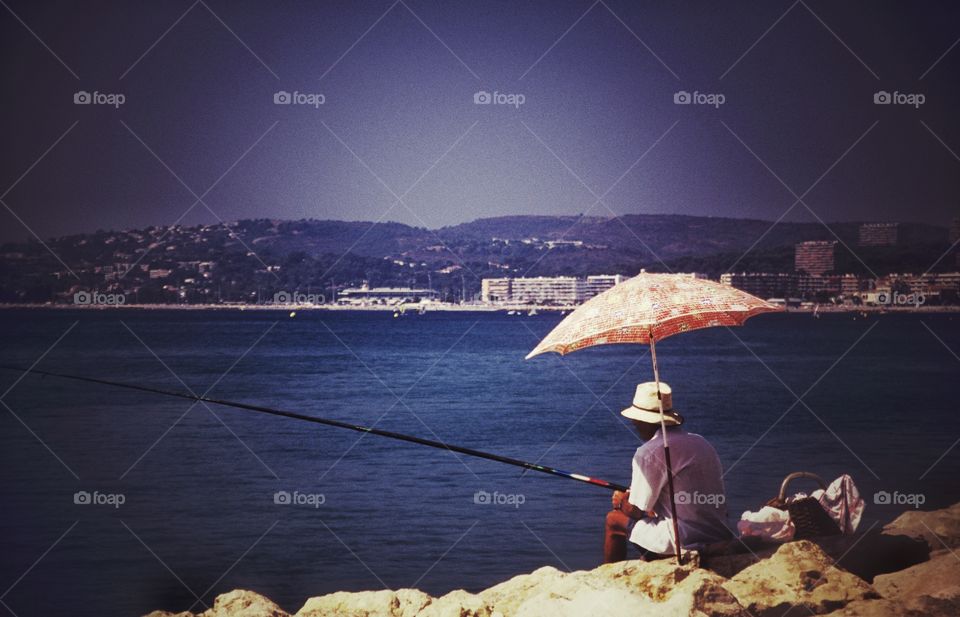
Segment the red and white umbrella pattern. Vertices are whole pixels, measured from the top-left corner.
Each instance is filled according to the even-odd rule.
[[[658,341],[675,334],[715,326],[738,326],[757,314],[782,311],[782,308],[730,286],[707,280],[680,275],[647,273],[643,272],[589,300],[569,315],[548,334],[526,358],[549,352],[564,354],[595,345],[626,343],[649,344],[651,335]]]

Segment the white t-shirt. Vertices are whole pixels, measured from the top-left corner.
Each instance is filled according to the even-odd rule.
[[[710,543],[730,539],[732,534],[727,525],[727,514],[721,462],[714,448],[700,435],[688,433],[679,427],[669,427],[668,433],[681,545],[685,548],[694,549]],[[629,502],[642,510],[656,512],[656,518],[645,517],[634,524],[630,536],[630,541],[652,552],[666,554],[674,553],[673,528],[661,429],[652,439],[638,448],[632,462],[632,478]]]

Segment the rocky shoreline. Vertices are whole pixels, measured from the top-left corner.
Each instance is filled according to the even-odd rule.
[[[884,527],[855,535],[796,541],[780,545],[744,545],[738,541],[708,554],[691,553],[682,567],[672,560],[623,562],[601,566],[593,570],[565,573],[549,566],[518,576],[475,594],[458,589],[438,598],[413,589],[334,593],[310,598],[295,614],[287,613],[270,600],[251,591],[235,590],[217,597],[212,608],[200,614],[154,611],[146,617],[557,617],[581,615],[605,615],[761,617],[814,614],[835,617],[956,617],[960,612],[960,503],[938,511],[908,511]]]

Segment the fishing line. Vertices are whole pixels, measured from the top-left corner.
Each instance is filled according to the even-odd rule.
[[[25,375],[32,374],[104,385],[188,400],[213,404],[225,407],[278,416],[375,435],[458,453],[473,457],[485,459],[586,483],[611,490],[626,491],[628,487],[591,477],[517,459],[443,442],[355,424],[247,403],[219,399],[153,387],[35,369],[26,369],[18,366],[0,365],[0,369],[21,372]]]

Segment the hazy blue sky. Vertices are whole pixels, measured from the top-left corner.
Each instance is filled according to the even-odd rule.
[[[460,1],[280,2],[211,0],[143,3],[7,1],[0,11],[0,46],[3,50],[0,239],[43,237],[96,229],[257,217],[391,220],[432,227],[507,214],[666,213],[777,219],[801,198],[784,220],[827,220],[914,220],[945,224],[960,211],[960,79],[960,5],[954,2],[699,2],[693,3]],[[321,106],[273,103],[280,90],[324,95]],[[474,94],[481,91],[523,95],[523,105],[475,104]],[[73,103],[77,91],[124,95],[123,105]],[[924,95],[921,105],[873,103],[877,91]],[[674,103],[677,91],[723,95],[722,105]]]

